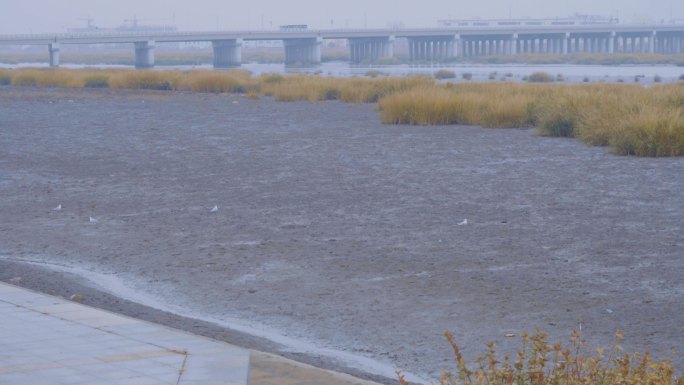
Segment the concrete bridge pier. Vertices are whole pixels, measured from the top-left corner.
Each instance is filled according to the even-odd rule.
[[[151,40],[148,41],[134,42],[135,50],[135,67],[139,69],[150,68],[154,67],[154,54],[155,42]]]
[[[608,53],[610,54],[614,54],[615,52],[616,33],[615,32],[611,32],[609,37],[608,40]]]
[[[412,61],[444,61],[453,60],[459,51],[458,46],[460,40],[458,36],[454,35],[450,36],[433,36],[408,38],[409,48],[409,59]],[[466,47],[464,51],[469,50]],[[467,42],[465,46],[467,47]]]
[[[299,65],[308,66],[314,66],[321,63],[321,50],[322,38],[319,37],[315,38],[288,39],[284,40],[285,56],[285,66],[295,66]]]
[[[214,68],[228,68],[241,66],[242,53],[241,52],[243,40],[241,39],[231,39],[227,40],[218,40],[212,41],[213,53],[213,64]]]
[[[446,61],[454,59],[459,51],[458,46],[460,43],[460,38],[456,35],[452,35],[448,36],[440,36],[424,37],[408,38],[410,61]]]
[[[562,41],[561,54],[566,55],[570,54],[569,53],[570,35],[569,33],[565,33],[562,39]]]
[[[51,43],[48,47],[49,51],[49,63],[50,67],[58,67],[60,59],[59,55],[60,51],[60,44],[56,42],[55,43]]]
[[[386,37],[360,38],[349,38],[350,59],[353,64],[368,63],[372,63],[384,58],[389,58],[393,57],[393,44],[395,39],[393,35]]]
[[[518,34],[513,34],[509,40],[507,42],[507,47],[506,51],[507,55],[515,56],[518,52],[518,46],[519,42],[518,38]]]

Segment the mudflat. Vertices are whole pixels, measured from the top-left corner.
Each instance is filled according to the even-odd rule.
[[[241,96],[131,91],[43,89],[0,87],[0,280],[22,275],[22,284],[50,292],[86,291],[87,302],[254,348],[262,349],[389,383],[392,367],[430,378],[452,364],[450,349],[441,333],[451,329],[468,357],[484,352],[484,341],[495,340],[502,351],[514,351],[521,333],[539,327],[556,339],[566,340],[572,329],[580,327],[592,345],[610,345],[618,327],[626,335],[625,348],[684,363],[684,158],[651,159],[615,156],[604,148],[586,146],[575,140],[535,137],[531,131],[457,126],[414,127],[381,125],[372,105],[251,100]],[[135,304],[135,299],[148,299],[166,312]],[[129,290],[120,299],[109,277]],[[276,334],[290,339],[268,342]],[[239,334],[226,326],[240,323]]]

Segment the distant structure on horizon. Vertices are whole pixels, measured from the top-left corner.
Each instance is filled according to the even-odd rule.
[[[503,27],[520,26],[561,26],[584,25],[601,25],[618,24],[620,20],[616,17],[609,17],[597,15],[588,15],[576,13],[572,16],[563,18],[549,18],[535,19],[531,18],[509,19],[450,19],[438,20],[438,24],[445,27],[494,27],[499,26]]]
[[[109,32],[128,32],[132,33],[143,32],[155,33],[172,32],[177,32],[178,28],[174,25],[152,25],[140,24],[138,19],[135,17],[132,19],[126,19],[123,24],[113,28],[103,28],[93,24],[93,19],[89,18],[83,19],[87,21],[87,27],[67,28],[67,33],[80,33]]]

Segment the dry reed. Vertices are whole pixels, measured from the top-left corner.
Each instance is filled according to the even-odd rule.
[[[520,349],[512,362],[509,356],[497,357],[494,342],[487,343],[487,353],[475,360],[476,366],[471,368],[451,333],[446,331],[445,335],[454,352],[456,370],[443,372],[439,380],[439,385],[623,385],[684,385],[684,377],[677,378],[671,361],[654,361],[648,352],[642,355],[637,353],[631,354],[624,353],[620,345],[623,336],[620,331],[616,332],[616,342],[612,350],[600,348],[591,354],[587,343],[577,331],[572,332],[567,348],[561,343],[550,344],[547,335],[538,329],[534,335],[523,334]],[[398,371],[400,385],[411,385]]]

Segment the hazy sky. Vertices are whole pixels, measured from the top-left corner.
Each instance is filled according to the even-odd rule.
[[[71,27],[84,27],[88,17],[94,19],[93,24],[102,27],[115,27],[136,17],[141,24],[174,24],[183,30],[236,29],[253,29],[275,27],[282,24],[307,24],[312,28],[343,27],[384,27],[401,23],[406,26],[435,26],[438,19],[449,18],[469,18],[546,17],[566,16],[576,12],[609,16],[619,16],[622,21],[659,22],[664,19],[684,19],[684,0],[418,0],[414,1],[398,0],[343,0],[339,1],[309,0],[0,0],[0,33],[59,32]]]

